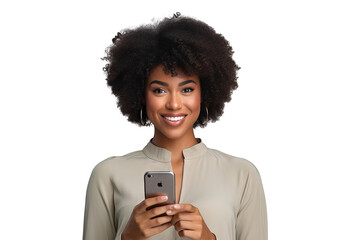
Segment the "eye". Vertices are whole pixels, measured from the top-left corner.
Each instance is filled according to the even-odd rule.
[[[157,94],[161,94],[166,92],[164,90],[160,88],[157,88],[153,90],[153,93]]]
[[[195,90],[192,88],[185,88],[181,91],[184,93],[189,93]]]

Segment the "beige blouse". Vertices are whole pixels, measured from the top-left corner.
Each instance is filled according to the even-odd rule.
[[[201,141],[196,145],[183,151],[184,161],[183,180],[180,198],[180,203],[189,203],[197,207],[210,230],[215,234],[218,240],[267,240],[267,216],[265,199],[261,179],[259,173],[253,164],[244,159],[231,156],[216,150],[207,148]],[[172,171],[171,162],[171,152],[165,149],[156,146],[149,142],[142,151],[134,152],[121,157],[112,157],[101,162],[94,168],[89,181],[86,198],[83,240],[120,240],[122,232],[126,225],[134,207],[144,199],[144,173],[148,171]],[[150,239],[166,240],[181,239],[173,227],[171,227]]]

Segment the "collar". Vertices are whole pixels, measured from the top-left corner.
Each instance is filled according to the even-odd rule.
[[[145,147],[144,146],[143,152],[145,155],[151,159],[162,162],[170,162],[171,160],[171,152],[168,150],[164,148],[159,147],[155,145],[150,141],[149,142]],[[208,148],[206,146],[201,140],[202,139],[197,139],[198,142],[199,143],[189,148],[183,150],[183,153],[184,159],[188,160],[193,159],[200,156],[206,152]]]

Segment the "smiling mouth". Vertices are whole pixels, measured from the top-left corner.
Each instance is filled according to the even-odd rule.
[[[168,116],[166,116],[163,115],[161,116],[167,120],[171,121],[172,122],[176,122],[181,120],[185,118],[187,116],[185,115],[172,117]]]

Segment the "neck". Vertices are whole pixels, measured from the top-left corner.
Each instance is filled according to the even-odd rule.
[[[176,138],[172,139],[165,136],[159,132],[155,129],[155,133],[153,139],[152,138],[152,143],[159,147],[164,148],[168,150],[172,153],[172,157],[171,161],[174,162],[181,161],[183,160],[183,156],[182,151],[187,148],[189,148],[197,144],[198,143],[194,135],[194,132],[192,131],[188,134],[180,138]]]

